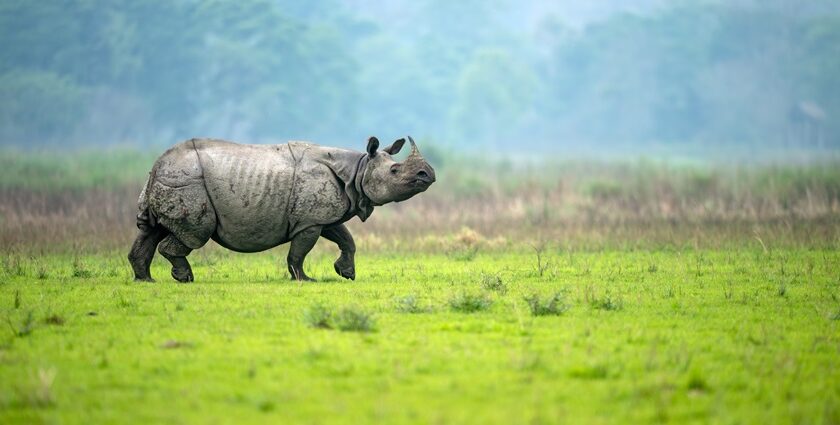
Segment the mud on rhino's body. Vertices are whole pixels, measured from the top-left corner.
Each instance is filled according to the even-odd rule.
[[[140,233],[129,255],[137,280],[152,280],[148,270],[156,247],[172,264],[172,276],[179,281],[191,281],[193,276],[186,256],[212,239],[224,247],[241,252],[261,251],[292,241],[287,261],[292,278],[309,280],[302,270],[303,260],[320,235],[337,243],[342,252],[335,264],[336,272],[346,278],[355,279],[354,259],[355,247],[351,235],[343,223],[356,215],[365,221],[376,205],[403,200],[425,190],[434,180],[434,171],[422,158],[411,140],[412,152],[404,163],[395,163],[389,156],[398,152],[404,143],[403,138],[378,153],[378,140],[371,138],[366,153],[299,142],[277,145],[242,145],[218,140],[194,139],[175,145],[158,159],[140,196],[138,222]]]

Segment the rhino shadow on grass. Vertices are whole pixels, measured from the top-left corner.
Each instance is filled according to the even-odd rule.
[[[140,230],[128,256],[137,281],[152,281],[150,266],[156,248],[172,265],[172,275],[178,282],[188,282],[194,279],[187,257],[192,250],[200,248],[212,239],[222,246],[238,252],[259,252],[291,241],[287,261],[292,280],[313,280],[303,272],[303,260],[321,236],[337,244],[342,252],[334,264],[337,274],[348,279],[355,279],[355,245],[351,234],[343,223],[355,216],[364,221],[371,215],[375,206],[402,201],[426,190],[435,180],[435,172],[422,156],[410,136],[411,153],[401,164],[391,158],[403,148],[406,139],[398,139],[390,146],[378,151],[379,141],[371,136],[365,153],[301,142],[273,145],[247,145],[212,139],[193,139],[178,144],[166,151],[155,163],[139,199],[137,226]]]

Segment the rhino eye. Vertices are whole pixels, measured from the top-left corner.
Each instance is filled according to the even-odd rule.
[[[395,164],[391,166],[390,170],[391,174],[397,174],[399,170],[399,164]]]

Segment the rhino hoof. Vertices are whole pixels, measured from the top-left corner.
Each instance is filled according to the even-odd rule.
[[[155,283],[156,281],[151,277],[135,277],[134,280],[134,282],[144,282]]]
[[[345,269],[340,268],[338,264],[335,264],[334,267],[335,270],[338,275],[346,279],[355,280],[355,271],[353,267],[347,268],[343,268]]]
[[[171,273],[173,278],[179,282],[184,283],[190,282],[194,281],[194,277],[192,271],[188,269],[188,270],[184,271],[173,268]]]
[[[298,279],[297,280],[294,276],[289,279],[293,281],[306,282],[317,282],[317,280],[313,278],[307,277],[309,276],[304,276]]]

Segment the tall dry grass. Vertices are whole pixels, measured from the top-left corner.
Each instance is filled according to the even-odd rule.
[[[712,176],[716,184],[703,183],[702,189],[687,189],[678,172],[641,179],[630,169],[624,179],[607,180],[602,177],[574,181],[558,177],[553,182],[521,180],[517,186],[499,181],[466,192],[446,180],[460,177],[444,174],[428,192],[402,203],[379,207],[365,224],[355,219],[348,224],[362,249],[433,250],[505,249],[545,242],[582,249],[683,247],[715,247],[731,244],[837,247],[840,240],[840,202],[835,188],[820,180],[798,192],[761,189],[753,176],[749,187],[736,186],[719,175]],[[3,251],[30,252],[66,251],[89,252],[128,248],[135,235],[136,201],[140,182],[107,188],[96,187],[56,190],[17,187],[0,189],[0,246]],[[605,170],[620,176],[619,170]]]
[[[555,245],[593,249],[609,247],[696,247],[751,243],[833,247],[840,245],[840,161],[831,159],[783,165],[677,165],[672,162],[644,160],[618,161],[553,160],[521,161],[464,158],[434,150],[427,151],[437,170],[438,182],[427,192],[403,203],[379,207],[366,224],[354,219],[349,225],[362,249],[443,250],[507,249],[515,245],[529,246],[549,241]],[[29,252],[63,251],[88,252],[128,248],[135,235],[136,198],[155,157],[154,153],[118,150],[75,154],[0,152],[0,251]]]

